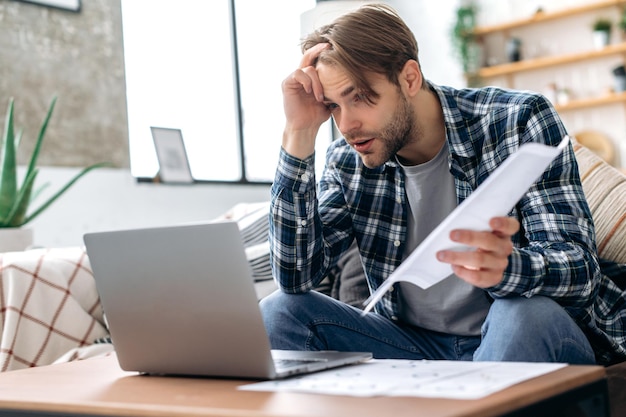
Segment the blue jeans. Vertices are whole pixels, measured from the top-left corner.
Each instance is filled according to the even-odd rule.
[[[445,334],[393,321],[375,313],[370,313],[362,318],[360,310],[320,293],[288,294],[277,291],[262,300],[260,304],[266,329],[273,349],[360,351],[372,352],[375,358],[428,359],[494,361],[557,362],[575,364],[595,364],[594,353],[585,335],[563,308],[551,299],[544,297],[495,299],[482,327],[482,336],[461,336]]]

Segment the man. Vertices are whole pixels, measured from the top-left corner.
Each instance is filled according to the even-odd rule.
[[[584,198],[572,147],[567,148],[506,217],[492,218],[489,231],[456,230],[451,233],[451,240],[474,247],[474,252],[440,251],[437,260],[451,264],[454,274],[425,291],[409,283],[396,284],[377,305],[376,312],[362,317],[359,310],[312,290],[356,239],[370,290],[375,290],[415,247],[504,160],[526,142],[539,142],[555,146],[567,133],[549,101],[537,94],[492,88],[459,90],[435,85],[424,78],[419,64],[417,44],[411,31],[390,7],[369,3],[311,34],[304,40],[301,66],[282,83],[286,121],[280,159],[272,191],[270,214],[270,243],[274,276],[281,289],[260,303],[273,348],[311,350],[369,350],[378,358],[565,362],[581,364],[611,361],[626,354],[622,339],[595,324],[597,294],[617,290],[599,271],[590,212]],[[314,144],[318,129],[331,115],[343,137],[329,147],[324,173],[317,189],[314,171]]]

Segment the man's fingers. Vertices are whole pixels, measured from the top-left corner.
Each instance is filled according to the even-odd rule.
[[[327,43],[319,43],[305,51],[301,60],[299,69],[301,69],[312,66],[315,62],[321,52],[326,49],[331,45]]]
[[[465,230],[455,230],[450,235],[451,240],[475,248],[488,252],[491,252],[504,255],[508,255],[512,250],[512,243],[509,236],[503,236],[496,232],[481,232]]]
[[[302,70],[308,77],[310,81],[310,89],[306,92],[311,93],[312,91],[315,97],[318,102],[322,102],[324,99],[323,88],[318,76],[317,71],[312,67],[307,67]]]
[[[488,270],[456,265],[452,265],[452,268],[455,275],[472,285],[481,288],[488,288],[497,285],[502,279],[502,272],[499,270]]]
[[[284,85],[288,88],[299,90],[301,87],[305,92],[310,94],[312,91],[312,81],[308,75],[301,69],[297,69],[292,73],[290,77]]]
[[[519,229],[520,225],[516,218],[509,217],[495,217],[490,220],[489,224],[493,231],[498,233],[504,236],[513,236]]]
[[[508,264],[508,256],[504,256],[493,252],[488,252],[481,250],[457,251],[450,250],[452,251],[443,251],[438,255],[438,259],[454,265],[459,265],[471,270],[504,270]]]
[[[453,270],[457,276],[473,285],[484,288],[496,285],[501,281],[503,272],[508,267],[508,258],[513,251],[513,244],[511,237],[519,230],[519,223],[516,219],[504,217],[496,217],[490,221],[491,231],[453,230],[450,234],[450,240],[460,243],[475,249],[467,251],[444,250],[437,253],[438,260],[451,264]]]
[[[304,53],[298,70],[294,74],[295,79],[299,81],[307,93],[313,93],[317,101],[321,102],[324,98],[323,93],[323,88],[317,74],[317,72],[313,66],[322,51],[330,47],[329,43],[320,43],[310,48]]]
[[[324,100],[323,92],[323,88],[317,74],[316,70],[312,67],[307,67],[307,68],[295,70],[287,80],[284,85],[285,91],[288,89],[292,89],[296,91],[303,89],[308,94],[314,94],[316,100],[320,102]]]

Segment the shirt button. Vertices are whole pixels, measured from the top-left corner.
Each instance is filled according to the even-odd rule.
[[[301,175],[301,179],[303,182],[307,182],[309,180],[310,176],[308,173],[305,173]]]
[[[393,292],[395,288],[396,287],[391,286],[388,291],[391,292]]]
[[[396,202],[399,204],[401,204],[401,202],[402,202],[400,197],[399,196],[396,198]]]
[[[304,227],[305,226],[307,225],[307,221],[303,219],[303,220],[300,221],[300,225]]]
[[[395,240],[393,243],[395,247],[399,247],[401,243],[399,240]]]
[[[397,321],[398,319],[398,317],[394,315],[395,316],[391,316],[391,318],[393,321]]]

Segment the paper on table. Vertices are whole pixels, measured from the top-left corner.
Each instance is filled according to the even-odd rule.
[[[452,274],[451,265],[436,260],[436,253],[443,249],[472,250],[470,247],[453,242],[449,239],[450,232],[455,229],[478,230],[489,230],[489,220],[494,217],[507,215],[528,189],[543,173],[547,167],[569,143],[569,137],[565,136],[557,147],[553,147],[538,143],[528,143],[524,144],[491,173],[489,177],[454,210],[423,241],[365,302],[366,306],[362,314],[369,312],[395,282],[407,281],[426,289]]]
[[[478,399],[529,379],[560,369],[567,365],[559,363],[486,362],[406,360],[387,359],[374,360],[361,364],[275,381],[268,381],[239,386],[238,389],[252,391],[282,391],[355,396],[407,396],[458,399]]]

